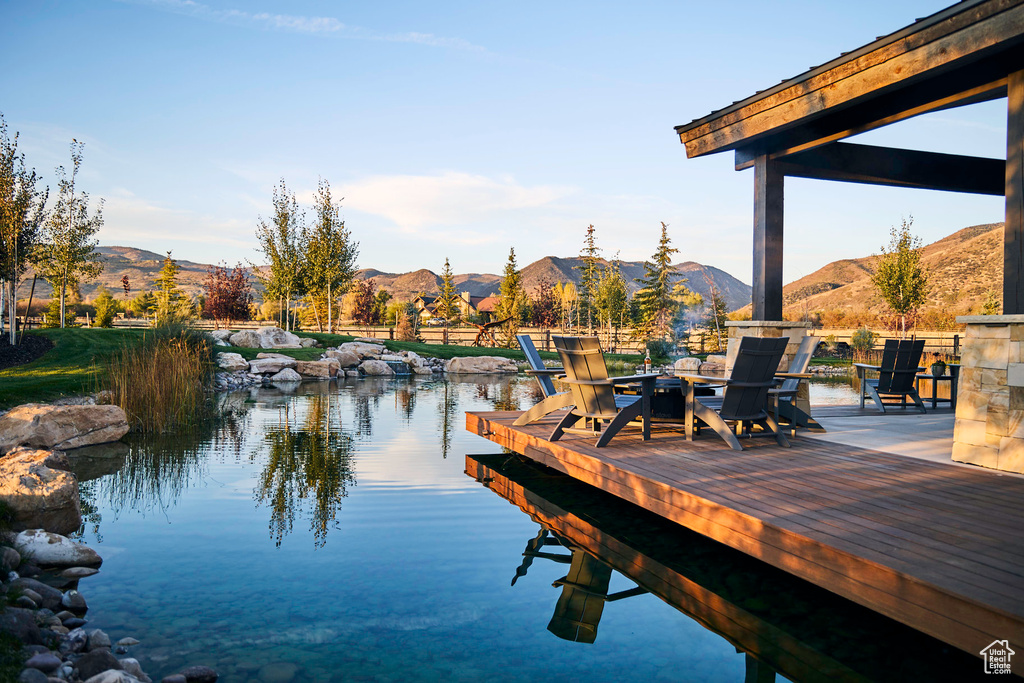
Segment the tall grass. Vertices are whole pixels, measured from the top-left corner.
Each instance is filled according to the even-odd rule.
[[[213,347],[212,340],[207,334],[179,324],[166,324],[147,332],[141,344],[125,345],[107,360],[104,388],[110,392],[109,401],[125,410],[132,430],[147,433],[160,433],[193,426],[210,418],[212,413],[208,389],[213,371],[212,357]]]

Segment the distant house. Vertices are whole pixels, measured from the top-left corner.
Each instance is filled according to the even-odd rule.
[[[498,296],[473,296],[468,292],[460,292],[457,304],[464,319],[473,316],[480,316],[486,321],[493,315],[494,307],[498,301]],[[419,295],[412,302],[422,321],[428,320],[436,316],[437,295]]]

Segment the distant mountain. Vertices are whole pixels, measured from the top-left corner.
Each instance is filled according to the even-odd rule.
[[[929,293],[927,306],[939,306],[962,311],[978,309],[991,290],[1001,295],[1003,259],[1003,223],[970,226],[926,246],[922,250],[921,263],[929,274]],[[784,314],[798,317],[805,312],[861,308],[876,314],[885,312],[885,307],[870,281],[878,255],[835,261],[806,276],[783,287]]]
[[[81,286],[82,297],[87,301],[95,298],[99,287],[104,286],[119,298],[123,298],[121,278],[128,275],[132,296],[141,291],[154,289],[154,283],[166,255],[127,246],[98,246],[96,251],[105,267],[100,277]],[[708,279],[719,288],[731,309],[746,305],[750,299],[750,287],[722,270],[692,262],[686,262],[673,266],[681,276],[688,279],[687,285],[707,298],[709,293]],[[369,268],[357,271],[356,278],[364,280],[373,279],[377,286],[386,290],[396,298],[409,300],[419,293],[434,294],[440,291],[441,278],[428,268],[406,273],[392,273]],[[524,286],[529,292],[542,284],[553,285],[558,282],[579,283],[581,261],[578,257],[564,258],[547,256],[522,268]],[[458,291],[469,291],[472,296],[486,296],[498,293],[502,277],[496,274],[478,273],[455,274],[455,281]],[[187,293],[194,296],[201,295],[209,265],[179,259],[179,286]],[[620,262],[619,266],[631,293],[640,288],[634,279],[643,275],[643,262]],[[41,279],[36,285],[35,300],[40,301],[51,298],[51,288]],[[24,282],[19,298],[27,298],[29,283]],[[610,264],[601,260],[602,268]]]
[[[675,265],[675,270],[688,281],[686,285],[708,299],[710,295],[710,283],[714,283],[726,301],[730,310],[744,306],[750,302],[750,287],[724,271],[713,267],[699,264],[691,261]],[[431,271],[422,269],[413,273],[397,274],[365,269],[357,272],[357,277],[364,280],[373,279],[377,286],[386,290],[396,298],[410,299],[420,293],[435,294],[440,290],[441,278]],[[523,284],[529,293],[542,284],[552,286],[557,282],[579,284],[581,260],[577,257],[565,258],[546,256],[522,268]],[[498,275],[473,273],[454,276],[458,291],[468,291],[475,296],[486,296],[498,293],[502,277]],[[635,279],[644,275],[643,262],[623,262],[618,264],[631,294],[640,288]],[[608,267],[610,262],[600,259],[600,267]]]

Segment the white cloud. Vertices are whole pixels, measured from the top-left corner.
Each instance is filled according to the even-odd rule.
[[[529,187],[520,184],[510,177],[496,179],[459,172],[447,172],[436,175],[406,175],[376,176],[344,185],[338,194],[345,197],[345,207],[387,218],[405,232],[438,226],[452,227],[492,222],[495,213],[537,208],[547,206],[573,192],[573,188],[542,185]]]
[[[236,9],[215,9],[207,5],[191,0],[119,0],[125,2],[152,6],[160,10],[210,21],[273,30],[278,30],[315,35],[388,42],[414,43],[426,46],[485,52],[485,49],[460,38],[449,38],[421,32],[384,33],[346,24],[335,17],[315,17],[268,13],[264,12],[254,13]]]
[[[234,219],[225,220],[198,214],[192,211],[170,208],[149,202],[122,188],[117,188],[106,198],[103,212],[104,224],[98,235],[101,245],[122,244],[141,247],[140,241],[144,240],[147,248],[160,251],[152,246],[162,240],[177,243],[181,242],[218,245],[227,247],[253,249],[252,224]]]

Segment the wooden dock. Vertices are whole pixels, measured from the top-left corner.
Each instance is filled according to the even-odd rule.
[[[749,442],[742,454],[730,450],[710,432],[688,443],[680,430],[657,428],[651,441],[643,443],[637,429],[624,431],[607,448],[597,449],[592,438],[567,435],[555,443],[547,441],[554,419],[519,428],[510,425],[519,412],[467,413],[467,429],[513,451],[634,504],[974,655],[996,639],[1024,645],[1024,479],[797,437],[789,450],[763,439]]]

